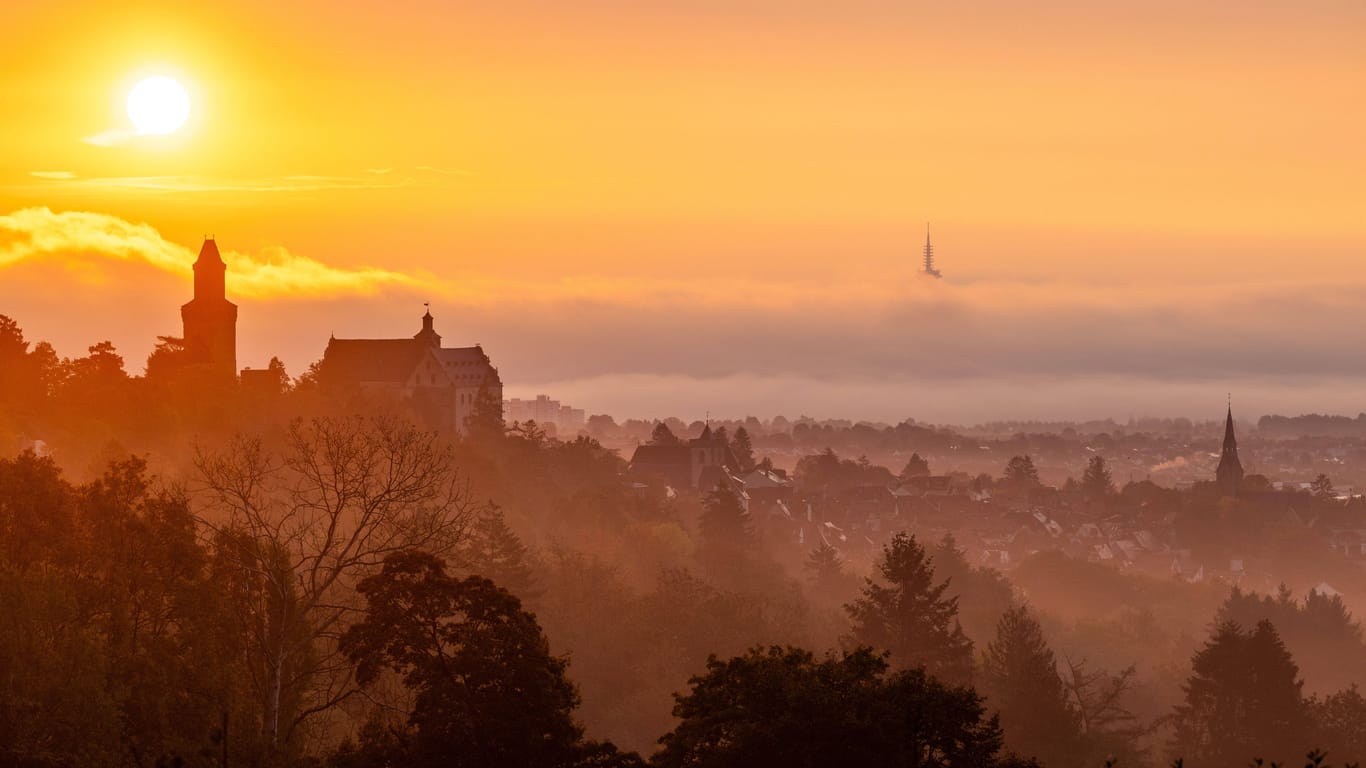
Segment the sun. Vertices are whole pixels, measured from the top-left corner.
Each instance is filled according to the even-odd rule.
[[[190,102],[188,94],[182,85],[170,77],[158,76],[142,80],[133,87],[127,98],[127,113],[137,133],[160,135],[168,134],[180,128],[187,120],[190,110]]]

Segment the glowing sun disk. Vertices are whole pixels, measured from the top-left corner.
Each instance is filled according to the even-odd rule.
[[[189,116],[190,104],[188,93],[179,83],[168,77],[158,76],[145,79],[136,84],[127,97],[127,113],[137,133],[162,135],[171,133],[183,125]]]

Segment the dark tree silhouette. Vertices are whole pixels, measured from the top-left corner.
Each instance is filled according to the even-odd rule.
[[[494,390],[485,383],[481,384],[476,394],[472,410],[465,420],[466,433],[474,440],[485,442],[501,438],[505,431],[505,425],[502,400]]]
[[[957,622],[958,599],[946,596],[948,582],[936,582],[931,559],[913,536],[899,532],[885,548],[877,569],[881,582],[867,578],[862,597],[846,607],[853,621],[852,638],[857,644],[887,649],[893,663],[901,667],[923,666],[932,676],[951,683],[966,683],[971,679],[973,646]]]
[[[911,478],[929,476],[931,472],[928,462],[917,453],[913,453],[900,473],[900,479],[906,480]]]
[[[1070,705],[1054,654],[1045,641],[1038,623],[1023,606],[1009,610],[1000,620],[995,640],[988,645],[983,661],[982,684],[988,707],[998,712],[1007,747],[1015,754],[1036,759],[1048,766],[1082,765],[1078,759],[1079,739],[1078,716]]]
[[[756,467],[756,461],[751,437],[746,427],[740,426],[736,431],[730,442],[730,447],[739,465],[738,470],[742,473],[748,473]]]
[[[358,590],[367,603],[365,618],[346,631],[340,645],[356,664],[359,681],[372,683],[385,668],[398,673],[415,696],[404,731],[373,734],[361,749],[391,765],[473,768],[512,766],[555,768],[580,764],[613,765],[603,759],[615,749],[582,743],[582,729],[571,717],[579,696],[565,675],[566,662],[550,653],[548,643],[534,617],[509,593],[484,577],[455,578],[447,575],[441,561],[428,553],[407,550],[387,556],[380,572],[361,581]]]
[[[1351,761],[1359,764],[1366,760],[1366,697],[1362,696],[1355,684],[1347,689],[1322,698],[1311,699],[1308,706],[1315,733],[1314,743],[1332,757],[1344,762]]]
[[[683,443],[664,422],[660,422],[655,427],[652,433],[650,444],[660,446],[677,446]]]
[[[502,509],[495,505],[491,505],[475,513],[467,531],[456,549],[455,560],[460,567],[472,574],[490,579],[522,600],[531,599],[540,595],[533,560],[520,539],[507,524]]]
[[[1098,455],[1091,458],[1083,474],[1081,482],[1081,490],[1089,497],[1095,499],[1102,499],[1114,494],[1116,490],[1111,473],[1104,458]]]
[[[1218,624],[1205,646],[1192,657],[1192,673],[1183,686],[1184,697],[1173,713],[1173,752],[1196,765],[1225,765],[1246,764],[1251,757],[1284,763],[1305,753],[1312,746],[1298,669],[1271,622],[1261,621],[1252,632],[1244,633],[1236,623],[1226,621]]]
[[[710,657],[706,674],[690,679],[691,691],[678,695],[674,713],[680,723],[660,740],[662,747],[651,763],[662,768],[705,766],[709,768],[747,768],[751,766],[909,766],[970,768],[1002,765],[1000,731],[994,719],[986,718],[980,698],[970,688],[946,686],[918,669],[889,673],[887,662],[866,648],[817,661],[809,651],[792,648],[756,648],[743,655],[724,661]]]
[[[1006,465],[1003,478],[1006,483],[1021,488],[1026,488],[1038,485],[1040,481],[1039,474],[1030,455],[1012,457]]]

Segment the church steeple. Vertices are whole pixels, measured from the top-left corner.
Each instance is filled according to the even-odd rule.
[[[1239,459],[1230,402],[1227,413],[1225,431],[1220,461],[1216,470],[1216,480],[1225,496],[1236,496],[1245,472]]]

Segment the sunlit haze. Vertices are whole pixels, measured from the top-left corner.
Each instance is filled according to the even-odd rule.
[[[549,394],[593,411],[635,416],[776,414],[971,422],[1000,417],[1208,415],[1234,390],[1249,412],[1358,411],[1365,367],[1352,349],[1366,312],[1357,297],[1366,284],[1361,179],[1366,177],[1366,64],[1359,50],[1366,9],[1361,3],[974,2],[950,4],[769,2],[402,3],[380,15],[368,3],[123,4],[17,1],[0,10],[5,75],[0,152],[0,308],[67,356],[110,338],[137,372],[159,334],[177,333],[190,265],[204,235],[214,235],[230,263],[229,296],[240,305],[239,356],[257,366],[278,355],[295,375],[319,358],[329,337],[412,335],[427,301],[447,340],[491,350],[511,396]],[[919,276],[927,220],[942,280]]]

